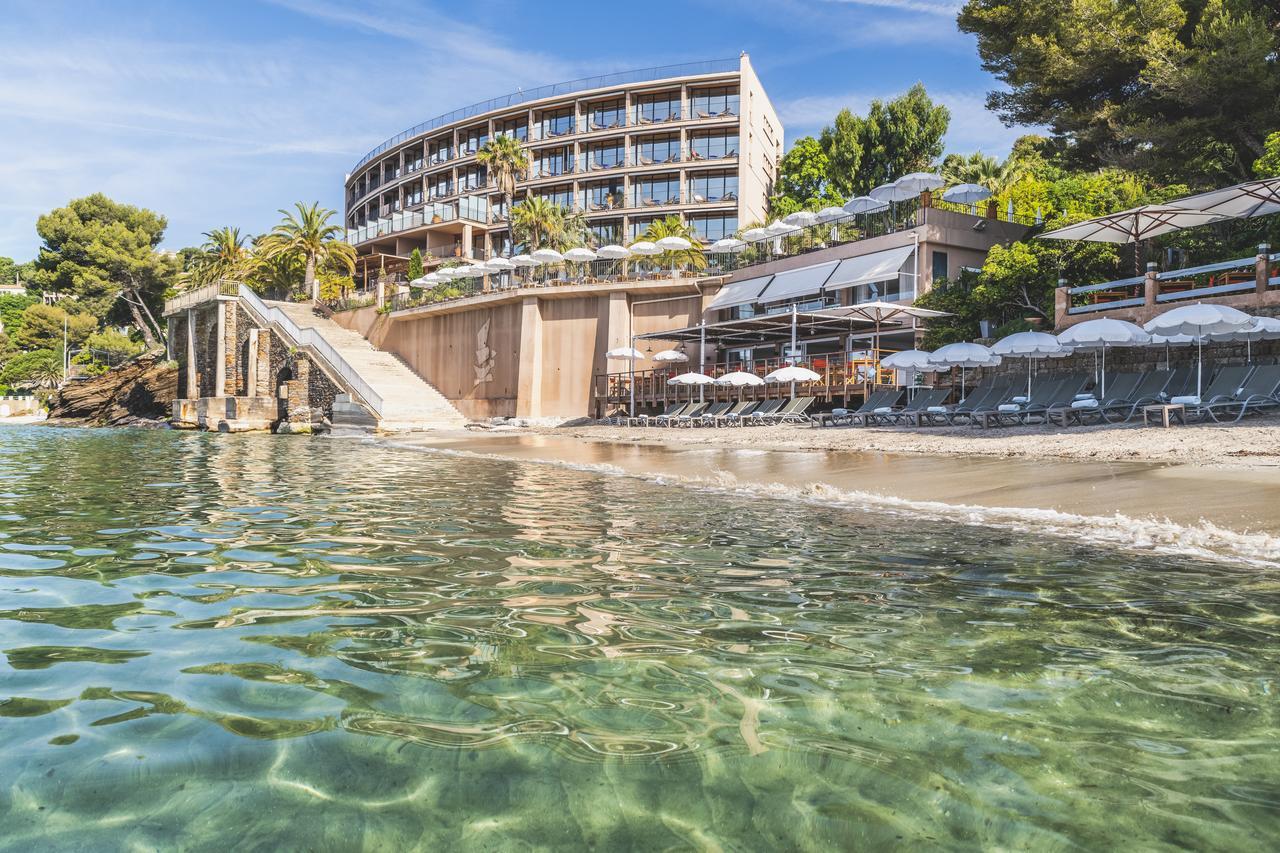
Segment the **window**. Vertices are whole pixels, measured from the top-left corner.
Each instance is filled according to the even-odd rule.
[[[601,246],[622,243],[622,221],[614,219],[591,223],[589,228],[594,237],[596,244]]]
[[[948,257],[946,252],[940,251],[932,251],[932,276],[935,281],[948,277]]]
[[[623,181],[618,179],[595,183],[587,185],[584,191],[584,207],[589,212],[595,212],[623,207],[624,199]]]
[[[671,204],[678,204],[680,200],[679,189],[679,179],[677,175],[636,178],[632,181],[632,207],[650,207]]]
[[[635,100],[636,124],[650,124],[678,120],[681,116],[681,105],[679,93],[640,95]]]
[[[588,148],[587,155],[588,169],[594,170],[615,168],[624,165],[625,159],[624,145],[620,142],[592,146]]]
[[[405,168],[406,172],[416,171],[422,168],[423,162],[423,148],[419,145],[406,150],[404,154]]]
[[[535,163],[534,177],[548,177],[573,173],[573,159],[570,147],[560,147],[540,152]]]
[[[474,165],[467,168],[460,173],[459,186],[461,191],[473,191],[484,187],[487,182],[487,168],[482,165]]]
[[[544,112],[541,117],[541,138],[546,138],[566,135],[573,132],[573,108],[565,108],[560,110]]]
[[[619,99],[593,104],[589,109],[587,120],[587,126],[589,130],[597,130],[617,128],[625,126],[625,99]]]
[[[497,134],[502,135],[512,136],[522,142],[527,141],[528,137],[528,128],[527,121],[523,118],[512,118],[495,122],[495,130]]]
[[[696,204],[724,201],[732,201],[737,199],[738,185],[738,177],[736,173],[726,172],[717,172],[692,175],[689,180],[689,202]]]
[[[466,154],[474,154],[488,141],[488,136],[486,128],[482,127],[475,127],[467,130],[459,134],[459,147],[462,152]]]
[[[655,220],[652,218],[637,219],[633,218],[630,223],[631,240],[634,241],[642,238],[644,234]]]
[[[384,182],[398,177],[400,173],[400,168],[398,160],[388,160],[383,162],[383,178]]]
[[[701,160],[727,158],[737,156],[739,145],[739,137],[737,133],[724,133],[722,134],[702,134],[691,137],[690,142],[691,160]]]
[[[448,139],[442,139],[430,143],[428,160],[431,165],[435,165],[449,161],[453,158],[452,140]]]
[[[428,194],[430,198],[437,199],[447,197],[453,193],[453,181],[451,175],[441,175],[429,178],[428,185]]]
[[[540,190],[537,194],[541,197],[555,204],[565,207],[570,207],[572,203],[572,192],[570,186],[560,186]]]
[[[690,223],[699,237],[708,241],[714,241],[732,236],[738,231],[738,217],[734,214],[690,217]]]
[[[694,118],[705,118],[735,115],[739,114],[739,93],[735,88],[725,87],[715,88],[695,91],[691,96],[691,111]]]
[[[414,182],[406,187],[405,196],[405,206],[411,206],[421,205],[423,199],[423,188],[420,180]]]
[[[636,160],[636,165],[651,165],[661,163],[679,162],[680,158],[679,136],[674,134],[660,136],[648,137],[637,142],[635,146]]]

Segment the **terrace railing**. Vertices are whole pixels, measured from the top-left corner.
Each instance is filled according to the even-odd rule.
[[[173,314],[204,303],[216,300],[219,296],[234,297],[239,295],[239,282],[220,280],[179,294],[171,299],[166,300],[163,313],[166,315]]]
[[[1254,292],[1257,288],[1257,256],[1252,256],[1154,273],[1154,293],[1148,294],[1147,276],[1137,276],[1100,283],[1065,287],[1068,302],[1066,312],[1070,315],[1085,315],[1147,305],[1151,296],[1157,305]],[[1271,275],[1268,271],[1266,287],[1280,287],[1280,275]],[[1274,267],[1280,260],[1280,252],[1268,255],[1268,267]]]

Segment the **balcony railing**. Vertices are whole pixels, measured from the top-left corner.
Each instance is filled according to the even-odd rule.
[[[1158,305],[1255,292],[1258,286],[1256,256],[1213,263],[1155,273],[1154,303]],[[1101,283],[1066,287],[1067,315],[1085,315],[1148,305],[1146,276],[1135,276]],[[1280,274],[1268,275],[1267,288],[1280,287]],[[1268,255],[1268,264],[1271,269],[1280,261],[1280,252]]]
[[[387,140],[366,154],[352,169],[353,173],[381,154],[412,138],[435,129],[494,111],[571,93],[654,80],[738,71],[740,61],[735,58],[677,64],[608,74],[528,89],[473,104],[435,117],[406,130]]]

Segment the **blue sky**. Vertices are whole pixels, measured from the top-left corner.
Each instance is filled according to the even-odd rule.
[[[201,243],[201,232],[227,224],[255,234],[275,223],[277,209],[305,199],[341,209],[343,176],[368,149],[405,128],[439,113],[516,89],[606,72],[749,53],[786,127],[787,141],[816,132],[844,105],[860,111],[875,97],[892,97],[919,80],[954,113],[947,149],[1003,155],[1022,130],[1005,128],[982,104],[994,82],[979,66],[973,40],[955,30],[956,5],[942,0],[733,0],[634,3],[387,0],[235,0],[207,3],[6,0],[0,30],[0,254],[27,260],[36,253],[35,217],[73,198],[100,190],[119,200],[152,208],[169,217],[168,249]]]

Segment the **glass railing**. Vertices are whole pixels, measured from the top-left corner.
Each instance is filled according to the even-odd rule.
[[[383,142],[365,155],[352,169],[353,173],[381,154],[410,139],[427,132],[497,110],[561,95],[646,81],[709,74],[729,73],[739,70],[740,59],[734,58],[668,65],[602,75],[527,89],[467,106],[435,117],[412,127]]]

